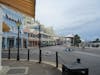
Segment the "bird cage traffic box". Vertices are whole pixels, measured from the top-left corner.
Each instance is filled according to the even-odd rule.
[[[80,65],[62,65],[62,75],[88,75],[88,68],[86,68]]]
[[[76,63],[66,64],[62,64],[62,75],[88,75],[88,68],[87,68],[84,66],[83,65],[80,61],[80,58],[79,60],[78,58]]]

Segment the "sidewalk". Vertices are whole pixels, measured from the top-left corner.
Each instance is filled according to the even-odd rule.
[[[61,75],[61,71],[59,70],[54,66],[44,63],[39,64],[39,63],[32,61],[24,61],[26,60],[22,61],[10,60],[2,60],[2,66],[6,66],[6,69],[4,73],[1,74],[4,75]]]

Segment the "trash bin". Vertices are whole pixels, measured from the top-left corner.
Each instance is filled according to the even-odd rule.
[[[88,75],[88,68],[86,68],[79,64],[80,65],[64,65],[63,63],[62,68],[62,75]]]

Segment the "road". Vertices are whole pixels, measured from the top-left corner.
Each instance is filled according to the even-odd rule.
[[[45,61],[54,62],[55,64],[56,58],[55,52],[58,51],[59,59],[59,63],[62,64],[68,64],[76,62],[76,59],[79,58],[81,59],[81,64],[87,67],[88,69],[89,67],[89,75],[100,75],[100,71],[99,73],[100,67],[100,49],[98,48],[99,49],[95,48],[84,48],[86,49],[78,48],[71,48],[74,50],[70,51],[65,51],[65,47],[63,46],[53,46],[49,47],[45,47],[41,48],[42,52],[42,61]],[[30,60],[38,60],[39,58],[39,52],[38,48],[32,48],[34,49],[30,49]],[[27,49],[22,49],[24,50],[20,50],[20,58],[22,59],[26,59],[27,61]],[[11,58],[16,58],[17,50],[11,50]],[[3,58],[7,58],[8,54],[8,51],[3,51],[2,56]]]

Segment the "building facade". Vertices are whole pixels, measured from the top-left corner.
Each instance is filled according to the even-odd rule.
[[[24,32],[27,32],[28,33],[28,41],[29,41],[29,44],[28,47],[38,47],[39,46],[39,26],[40,26],[40,35],[41,35],[41,40],[40,41],[41,41],[41,46],[51,46],[51,45],[55,45],[55,41],[54,38],[53,38],[54,34],[50,34],[52,32],[52,30],[49,30],[50,33],[49,33],[46,31],[47,30],[47,27],[44,26],[45,26],[36,21],[33,24],[32,21],[29,22],[26,22],[25,26],[26,25],[26,29],[24,28]],[[31,18],[30,20],[32,20]],[[27,28],[29,28],[27,29]],[[28,24],[27,23],[28,23]],[[30,24],[29,23],[30,23]],[[28,25],[29,24],[29,25]],[[27,25],[28,25],[28,26]],[[54,33],[54,32],[53,33]]]
[[[20,26],[20,30],[19,28],[20,34],[19,32],[20,38],[19,36],[20,40],[19,42],[20,46],[19,44],[20,48],[23,48],[24,43],[28,44],[26,43],[28,43],[28,37],[27,39],[28,35],[23,33],[24,18],[22,14],[18,12],[13,10],[10,8],[3,5],[1,5],[1,9],[2,9],[4,15],[3,16],[3,21],[2,28],[3,32],[2,41],[2,48],[4,49],[8,49],[9,47],[12,48],[17,48],[18,46],[18,26],[17,26],[19,22]],[[25,42],[24,41],[25,39]]]
[[[69,35],[65,36],[65,45],[69,47],[74,45],[74,34],[67,34]]]
[[[1,62],[1,58],[2,46],[2,29],[3,17],[3,11],[1,7],[1,4],[0,7],[0,71],[2,69]]]
[[[40,26],[41,42],[41,46],[51,46],[56,44],[56,39],[53,37],[55,36],[54,31],[52,27],[46,27],[38,22],[33,20],[35,19],[33,18],[28,16],[12,9],[8,7],[1,4],[0,5],[1,10],[0,11],[2,10],[3,14],[2,31],[3,29],[2,35],[3,33],[2,38],[2,49],[8,49],[9,47],[12,48],[17,48],[18,46],[18,25],[20,25],[19,34],[19,44],[20,48],[29,48],[38,47],[39,45],[39,26]]]

